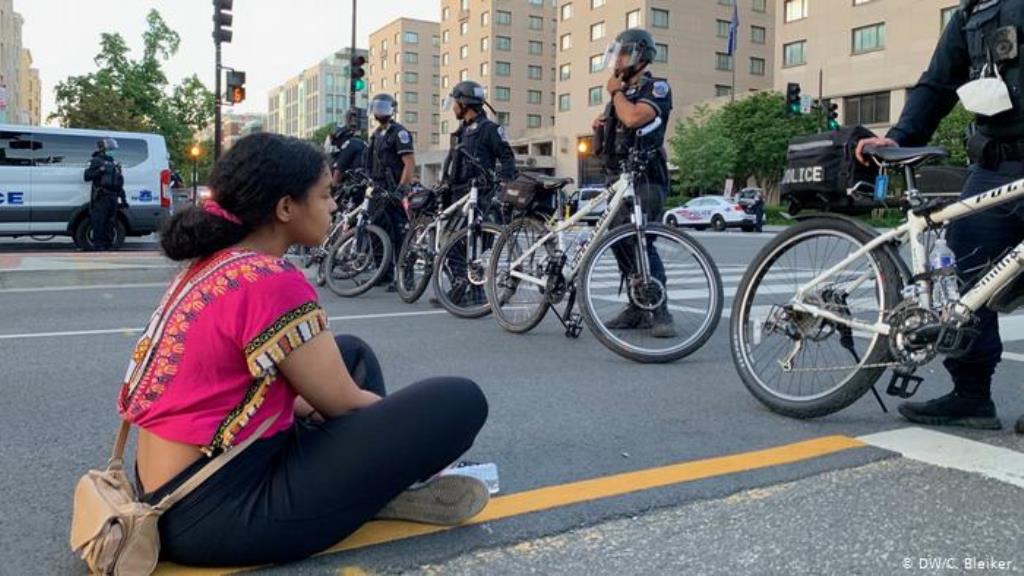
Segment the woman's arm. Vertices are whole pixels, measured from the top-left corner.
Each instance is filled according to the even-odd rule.
[[[345,367],[341,354],[330,332],[325,330],[308,342],[290,353],[279,365],[280,371],[306,403],[323,417],[332,418],[371,405],[381,399],[377,395],[359,388]]]

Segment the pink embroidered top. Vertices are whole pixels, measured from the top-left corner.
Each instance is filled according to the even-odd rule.
[[[292,426],[292,406],[297,394],[279,374],[277,366],[288,354],[327,328],[326,315],[318,303],[316,292],[301,272],[285,260],[256,252],[228,249],[191,265],[176,277],[135,348],[119,398],[120,416],[165,439],[200,446],[209,455],[241,442],[263,421],[274,414],[282,414],[263,436],[268,437]]]

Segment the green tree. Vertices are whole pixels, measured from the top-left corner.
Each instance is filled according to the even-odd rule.
[[[163,64],[176,54],[180,44],[180,36],[169,27],[156,10],[151,10],[147,16],[147,29],[143,36],[143,52],[141,58],[133,59],[124,38],[116,33],[101,34],[100,51],[94,59],[98,70],[84,75],[72,76],[57,84],[55,91],[57,110],[50,117],[66,127],[155,132],[165,137],[172,160],[179,166],[187,165],[187,151],[196,133],[209,126],[213,113],[214,95],[193,75],[172,88],[163,70]]]
[[[973,120],[973,115],[965,109],[959,102],[954,109],[940,124],[932,139],[931,144],[944,147],[949,151],[948,164],[960,166],[966,166],[968,162],[966,146],[966,137],[968,129]]]
[[[326,124],[317,129],[308,140],[317,146],[322,146],[326,138],[330,136],[336,125],[337,124]]]
[[[670,141],[670,148],[674,165],[678,167],[678,180],[679,188],[686,192],[697,191],[719,191],[723,189],[725,181],[733,174],[738,158],[737,149],[730,137],[726,134],[720,113],[710,111],[705,107],[698,107],[694,115],[677,124],[675,135]]]

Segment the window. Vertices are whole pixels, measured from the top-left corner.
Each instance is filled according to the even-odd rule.
[[[437,133],[431,133],[431,144],[435,145],[439,145],[440,139],[440,135]]]
[[[561,112],[569,111],[571,104],[571,95],[567,93],[559,95],[558,100],[558,110]]]
[[[949,23],[952,19],[956,12],[959,6],[954,6],[948,8],[942,9],[940,15],[940,31],[944,31]]]
[[[511,76],[511,63],[507,62],[495,62],[495,76]]]
[[[441,84],[442,88],[446,89],[450,86],[449,77],[446,75],[442,77]]]
[[[431,116],[431,124],[434,126],[438,126],[440,123],[440,114],[438,113],[432,113]]]
[[[481,13],[480,22],[482,27],[487,27],[490,23],[490,15],[489,11],[484,11],[486,12]]]
[[[532,104],[538,105],[542,104],[542,92],[538,90],[529,90],[527,94],[527,103]]]
[[[444,133],[448,133],[449,131],[449,122],[448,120],[444,120],[441,124],[441,132]]]
[[[718,4],[725,6],[729,6],[730,7],[734,5],[734,0],[718,0]]]
[[[489,37],[485,37],[481,39],[481,51],[486,53],[489,49],[490,41],[489,43],[490,38]]]
[[[725,53],[718,52],[716,55],[716,70],[725,71],[731,71],[733,68],[733,57]]]
[[[480,64],[480,76],[483,77],[489,76],[489,62],[485,62]]]
[[[412,111],[405,111],[403,117],[405,123],[412,124],[418,123],[418,112]]]
[[[807,17],[808,13],[807,8],[808,0],[784,0],[784,22],[791,22],[799,20]]]
[[[890,122],[890,92],[882,92],[844,98],[843,107],[845,124],[852,125],[886,124]]]
[[[419,37],[418,33],[411,31],[406,31],[403,36],[403,42],[409,44],[419,44]]]
[[[606,0],[591,0],[591,8],[593,9],[602,7],[606,4]]]
[[[400,83],[401,81],[401,74],[397,72],[396,72],[394,77],[394,81],[396,85]]]
[[[433,35],[432,38],[432,46],[436,47],[440,46],[440,37],[437,35]]]
[[[731,86],[723,85],[715,85],[715,97],[721,97],[730,96],[732,92]]]
[[[885,24],[882,23],[854,29],[852,33],[852,54],[858,54],[881,50],[885,49]]]
[[[418,53],[414,52],[406,52],[404,55],[406,64],[418,64],[419,60],[418,59]]]
[[[445,7],[442,11],[442,20],[444,21],[448,20],[450,16],[450,12],[449,8]]]
[[[599,86],[595,86],[590,88],[588,94],[588,106],[596,106],[602,104],[603,98],[603,88]]]
[[[663,63],[668,63],[668,51],[669,53],[668,45],[664,44],[656,44],[655,46],[656,50],[654,60],[654,62]]]
[[[627,13],[626,18],[626,28],[637,28],[641,27],[641,14],[640,10],[634,10]]]
[[[592,73],[598,73],[602,71],[604,67],[604,55],[600,54],[591,56],[589,61],[590,71]]]
[[[543,68],[541,66],[531,65],[528,68],[528,78],[532,80],[541,80],[543,76],[542,73]]]
[[[403,102],[407,104],[413,104],[418,103],[418,92],[405,92],[403,96]]]
[[[460,82],[468,80],[468,69],[462,69],[459,74]]]
[[[796,66],[806,64],[806,41],[803,40],[786,44],[783,46],[783,63],[784,67]]]
[[[669,11],[658,9],[652,9],[652,18],[651,25],[655,28],[669,28]]]
[[[444,30],[442,33],[442,41],[445,45],[449,42],[450,36],[449,30]]]
[[[444,53],[441,57],[441,61],[443,66],[448,66],[449,64],[449,55],[448,53]]]
[[[61,166],[83,168],[89,165],[92,153],[96,150],[96,138],[61,134],[2,132],[0,138],[0,165],[13,166]],[[137,166],[148,158],[148,144],[142,140],[118,137],[117,161],[125,168]]]
[[[756,12],[760,12],[762,13],[766,12],[767,4],[767,0],[753,0],[752,5],[752,10]]]
[[[501,102],[506,102],[510,101],[511,97],[511,89],[507,87],[497,86],[494,92],[495,96],[495,100]]]
[[[497,25],[511,25],[512,21],[512,16],[511,12],[507,11],[503,11],[499,10],[496,14],[495,20]]]
[[[529,29],[536,31],[543,31],[544,27],[544,21],[543,17],[537,16],[529,16]]]
[[[764,27],[756,26],[751,26],[750,33],[751,31],[751,42],[755,44],[766,44],[766,30]]]
[[[543,43],[539,41],[529,41],[528,50],[529,54],[534,55],[541,55],[543,52]]]
[[[440,98],[439,94],[433,94],[432,97],[432,103],[435,107],[440,105]]]
[[[512,39],[509,37],[499,36],[495,36],[495,46],[496,50],[501,51],[511,51],[512,47]]]
[[[466,21],[460,23],[460,35],[463,36],[467,34],[468,30],[468,22],[464,22]]]
[[[599,40],[605,36],[605,22],[599,22],[594,24],[590,28],[590,37],[591,41]]]
[[[765,74],[766,63],[764,59],[760,58],[752,57],[750,60],[750,66],[749,70],[751,75],[756,76],[764,76]]]
[[[573,13],[573,6],[570,2],[561,6],[561,20],[565,21],[571,18]]]
[[[511,117],[509,113],[505,112],[498,112],[496,115],[496,120],[500,125],[504,126],[508,126],[511,121]]]
[[[571,49],[572,45],[571,34],[565,34],[560,37],[560,46],[562,51],[566,51]]]
[[[468,45],[464,45],[460,47],[460,59],[463,60],[467,58],[468,56]]]
[[[461,11],[467,11],[469,8],[469,0],[460,0],[460,7]]]
[[[559,81],[568,81],[571,77],[571,64],[567,64],[560,65],[559,70]]]
[[[533,114],[527,114],[527,128],[533,129],[536,128],[540,128],[542,124],[542,116]]]
[[[729,21],[718,19],[720,20],[716,20],[716,33],[717,37],[722,38],[727,38],[729,34],[730,27],[731,25]]]

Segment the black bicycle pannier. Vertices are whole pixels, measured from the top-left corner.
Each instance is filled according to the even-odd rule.
[[[509,205],[516,210],[543,211],[550,213],[554,208],[554,191],[545,188],[540,181],[528,174],[521,173],[515,180],[503,185],[500,198],[502,203]]]
[[[877,206],[870,196],[877,176],[877,167],[860,165],[855,156],[856,144],[862,139],[875,136],[872,132],[861,126],[855,126],[824,133],[796,137],[790,141],[787,153],[787,162],[781,185],[782,200],[789,204],[789,211],[794,214],[802,210],[816,210],[852,214],[868,212]],[[847,192],[860,182],[865,183],[860,188],[860,193],[852,196]]]
[[[434,209],[436,202],[436,194],[434,190],[423,187],[415,187],[406,195],[406,200],[409,210],[415,214],[419,214],[428,212]]]

